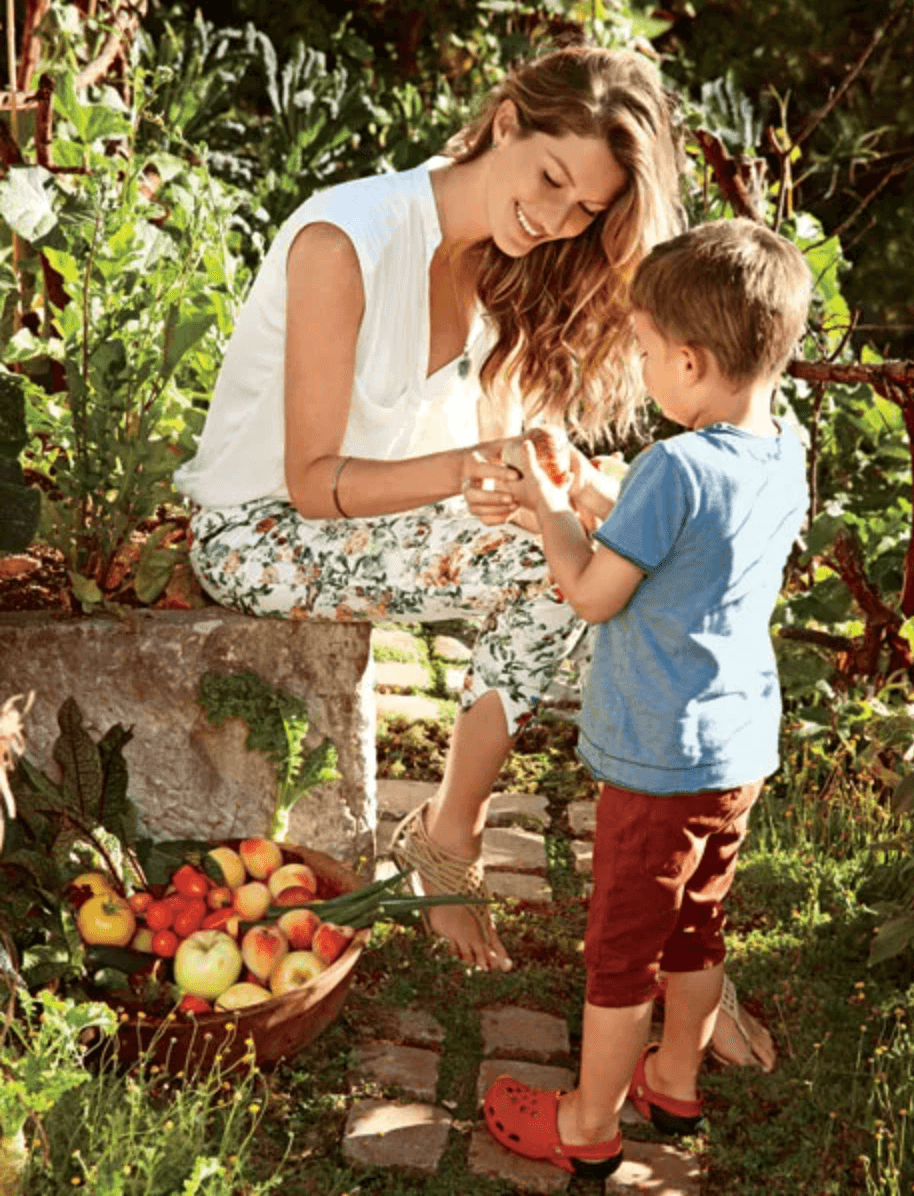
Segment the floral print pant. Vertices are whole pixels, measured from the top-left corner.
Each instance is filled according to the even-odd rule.
[[[498,692],[511,736],[526,722],[564,658],[575,648],[585,628],[552,582],[538,538],[512,525],[488,527],[470,515],[459,497],[397,515],[345,520],[307,520],[285,501],[266,498],[227,508],[197,510],[192,518],[191,562],[204,589],[221,604],[249,614],[304,619],[428,622],[465,617],[481,624],[460,702],[465,710],[490,689]]]

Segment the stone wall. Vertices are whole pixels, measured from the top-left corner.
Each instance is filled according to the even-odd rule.
[[[219,608],[190,612],[136,611],[127,618],[58,618],[42,614],[0,615],[0,699],[34,690],[36,699],[26,721],[28,759],[55,776],[51,751],[58,732],[56,714],[65,698],[72,696],[81,707],[88,732],[97,740],[114,722],[132,728],[133,737],[124,750],[130,774],[130,793],[148,830],[156,837],[249,837],[266,833],[274,807],[275,768],[264,754],[245,748],[248,727],[238,719],[227,720],[219,730],[210,725],[197,699],[200,678],[205,672],[233,673],[252,668],[267,684],[304,698],[311,723],[306,747],[316,746],[327,735],[336,746],[342,780],[313,790],[301,799],[291,816],[290,841],[321,850],[349,864],[372,859],[376,820],[375,718],[369,624],[305,622],[252,618]]]

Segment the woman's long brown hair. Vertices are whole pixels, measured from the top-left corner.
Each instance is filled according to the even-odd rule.
[[[575,238],[551,241],[516,259],[501,252],[491,240],[483,248],[477,284],[478,295],[495,328],[496,340],[481,369],[483,391],[494,398],[513,385],[521,393],[526,422],[562,423],[590,440],[610,423],[620,436],[631,427],[643,396],[630,327],[628,291],[636,267],[652,246],[684,228],[679,197],[679,156],[672,124],[673,102],[648,60],[633,52],[576,46],[550,52],[519,67],[491,92],[480,114],[448,143],[445,153],[459,163],[476,159],[491,147],[493,122],[499,105],[508,98],[516,105],[521,136],[538,131],[557,138],[569,133],[604,139],[628,180],[612,205]]]

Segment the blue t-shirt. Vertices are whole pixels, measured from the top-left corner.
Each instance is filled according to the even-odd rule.
[[[623,483],[618,503],[595,535],[598,541],[638,565],[647,575],[624,610],[598,628],[595,652],[582,703],[578,753],[595,777],[623,787],[659,794],[730,788],[762,779],[777,768],[781,700],[769,625],[790,548],[801,527],[808,501],[803,448],[787,426],[772,438],[758,437],[723,422],[655,443],[636,458]]]

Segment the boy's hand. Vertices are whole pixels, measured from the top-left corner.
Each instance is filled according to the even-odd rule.
[[[512,484],[511,491],[516,501],[522,506],[534,511],[543,510],[553,511],[570,509],[569,492],[573,479],[571,474],[567,482],[561,485],[554,483],[539,462],[534,448],[530,440],[525,440],[521,446],[523,465],[523,475]]]

